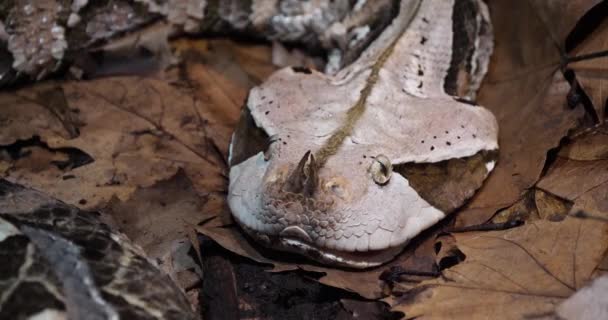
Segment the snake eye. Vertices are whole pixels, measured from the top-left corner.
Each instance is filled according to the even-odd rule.
[[[370,166],[369,170],[375,183],[382,185],[386,184],[390,180],[393,170],[392,164],[388,158],[384,155],[381,154],[373,158],[373,162]]]

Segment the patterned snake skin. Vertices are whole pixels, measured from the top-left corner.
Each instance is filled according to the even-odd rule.
[[[341,0],[313,0],[309,1],[287,0],[104,0],[97,1],[78,0],[13,0],[0,2],[0,58],[4,58],[0,64],[0,88],[20,78],[39,80],[75,61],[86,61],[87,55],[82,53],[89,49],[93,50],[113,37],[159,20],[165,20],[171,27],[171,34],[239,34],[260,39],[296,43],[317,51],[326,51],[329,55],[328,71],[334,71],[354,60],[358,55],[383,29],[395,15],[398,1],[394,0],[363,1]]]
[[[141,249],[131,244],[127,238],[111,229],[99,220],[99,214],[95,212],[85,212],[33,190],[0,179],[0,262],[0,319],[197,319],[184,293],[145,256]]]

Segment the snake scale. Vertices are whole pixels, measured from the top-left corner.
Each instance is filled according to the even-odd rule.
[[[497,123],[489,112],[473,102],[487,68],[492,49],[492,30],[487,9],[482,0],[308,0],[249,0],[245,1],[199,0],[73,0],[9,0],[0,5],[0,87],[24,80],[38,80],[71,66],[78,67],[80,54],[124,33],[159,20],[167,21],[173,33],[234,34],[300,44],[311,50],[327,52],[326,74],[298,67],[281,69],[250,93],[231,143],[229,202],[235,220],[253,240],[272,249],[298,253],[319,262],[335,266],[358,268],[374,267],[393,258],[415,236],[461,206],[479,188],[496,163]],[[0,319],[196,319],[181,291],[148,260],[142,251],[97,219],[96,213],[84,211],[6,181],[0,181]]]

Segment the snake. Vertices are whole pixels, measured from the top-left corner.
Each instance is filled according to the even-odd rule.
[[[98,212],[85,211],[52,198],[42,192],[0,179],[0,268],[0,319],[113,319],[198,319],[184,293],[168,276],[161,273],[156,263],[148,258],[141,248],[133,243],[123,234],[111,228],[101,220]]]
[[[307,0],[183,0],[74,0],[13,0],[0,3],[0,87],[40,79],[65,71],[82,68],[80,54],[91,52],[113,39],[159,20],[170,24],[172,34],[238,34],[266,40],[293,43],[327,55],[324,73],[299,66],[281,69],[250,91],[230,144],[228,203],[235,221],[249,238],[263,247],[296,254],[329,266],[363,269],[382,265],[399,254],[412,238],[462,206],[479,189],[496,164],[498,147],[496,119],[474,101],[488,66],[493,47],[492,28],[487,7],[481,0]],[[136,245],[101,221],[98,212],[82,210],[36,191],[0,179],[0,295],[0,319],[197,319],[183,293]]]
[[[394,258],[419,233],[432,226],[464,204],[480,187],[496,164],[498,145],[498,124],[492,113],[473,102],[487,69],[493,46],[492,28],[487,7],[481,0],[401,1],[397,15],[381,34],[352,63],[333,75],[304,68],[287,67],[276,72],[263,83],[251,90],[231,142],[230,153],[230,180],[228,200],[233,216],[244,232],[257,243],[272,249],[298,254],[326,265],[360,269],[378,266]]]

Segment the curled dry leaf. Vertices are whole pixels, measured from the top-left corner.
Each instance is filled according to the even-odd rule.
[[[552,312],[555,306],[568,297],[587,282],[608,247],[608,225],[588,220],[568,217],[562,221],[556,222],[542,220],[530,222],[524,226],[510,230],[479,233],[454,234],[458,247],[466,257],[464,262],[443,271],[441,278],[425,281],[403,296],[389,299],[394,309],[405,313],[407,318],[419,318],[432,319],[449,317],[453,319],[485,319],[489,318],[516,319]]]
[[[608,160],[586,161],[580,161],[558,158],[546,175],[538,184],[538,187],[548,192],[573,202],[573,205],[570,211],[571,214],[582,214],[586,217],[599,222],[608,220]]]
[[[569,213],[572,206],[571,202],[560,198],[539,189],[531,189],[517,202],[508,208],[500,211],[492,218],[492,223],[502,223],[515,220],[524,221],[545,220],[558,221],[563,219]]]
[[[548,169],[546,175],[538,182],[537,187],[564,199],[575,202],[575,211],[582,210],[581,203],[588,203],[589,209],[597,213],[606,212],[608,208],[601,197],[606,198],[606,188],[608,188],[608,160],[605,156],[606,150],[606,133],[605,125],[601,125],[579,135],[563,146],[558,156]]]
[[[480,90],[478,102],[492,111],[497,118],[500,130],[499,135],[500,154],[495,170],[474,198],[458,215],[456,223],[458,226],[479,224],[487,221],[499,209],[508,207],[522,197],[523,191],[532,186],[539,178],[545,162],[547,151],[557,146],[561,138],[577,125],[584,112],[582,106],[571,110],[566,103],[566,96],[570,88],[560,71],[560,53],[550,35],[550,28],[537,18],[538,11],[527,1],[490,1],[489,5],[495,32],[496,44],[488,74]]]

